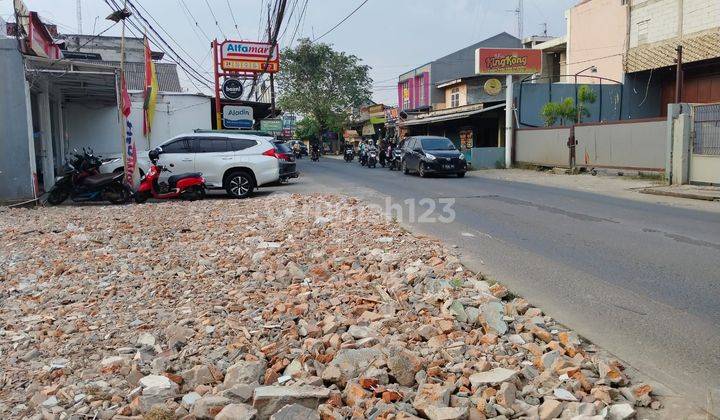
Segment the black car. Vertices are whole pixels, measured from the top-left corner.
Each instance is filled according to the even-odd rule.
[[[464,177],[467,170],[467,163],[465,157],[454,145],[448,138],[435,136],[417,136],[408,138],[403,145],[402,171],[406,174],[412,172],[416,172],[422,177],[432,174],[454,174],[460,177]]]
[[[286,182],[292,178],[299,178],[299,173],[297,170],[294,154],[289,144],[281,141],[275,141],[273,142],[279,162],[279,166],[280,182]]]

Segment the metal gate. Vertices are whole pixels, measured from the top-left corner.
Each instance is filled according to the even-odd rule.
[[[720,104],[708,104],[706,105],[697,105],[693,106],[694,114],[694,130],[693,153],[701,155],[720,155]]]

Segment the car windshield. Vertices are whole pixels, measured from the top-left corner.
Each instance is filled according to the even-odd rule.
[[[421,140],[423,150],[454,150],[456,149],[453,143],[449,139],[445,138],[426,138]]]

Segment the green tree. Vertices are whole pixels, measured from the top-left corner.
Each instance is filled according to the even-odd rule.
[[[286,48],[282,55],[282,67],[277,77],[279,97],[278,104],[283,110],[295,112],[311,119],[305,126],[315,128],[306,132],[316,137],[327,130],[340,132],[348,110],[362,106],[371,96],[372,79],[368,75],[370,67],[362,64],[358,57],[334,50],[329,44],[313,43],[308,39],[301,39],[295,48]]]
[[[567,98],[558,103],[554,102],[549,102],[544,105],[541,111],[541,115],[547,127],[548,126],[553,126],[559,121],[562,126],[566,125],[566,123],[570,121],[575,122],[575,120],[577,113],[574,102],[571,98]]]
[[[590,117],[589,105],[594,103],[597,99],[597,93],[587,85],[584,85],[579,88],[578,93],[578,100],[577,115],[576,122],[582,122],[582,117]]]
[[[578,100],[578,107],[575,106],[573,99],[569,98],[565,98],[561,103],[549,102],[545,104],[541,110],[541,114],[546,126],[553,126],[559,121],[563,126],[568,122],[577,123],[581,123],[583,117],[590,117],[589,105],[594,103],[597,99],[597,94],[592,88],[587,85],[583,85],[579,87],[577,96]]]

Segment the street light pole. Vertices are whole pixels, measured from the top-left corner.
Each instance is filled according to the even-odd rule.
[[[513,130],[513,99],[514,94],[513,89],[513,75],[506,75],[506,104],[505,127],[505,168],[510,169],[512,165]]]

